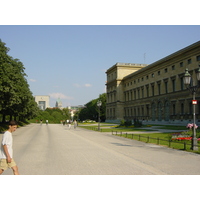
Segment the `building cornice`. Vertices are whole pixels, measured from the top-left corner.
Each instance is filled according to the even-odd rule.
[[[200,41],[197,42],[192,44],[180,50],[176,51],[176,52],[169,55],[151,64],[147,65],[147,66],[142,68],[139,70],[128,75],[123,78],[126,79],[134,75],[140,74],[141,73],[145,71],[155,67],[174,58],[180,56],[180,55],[189,51],[196,48],[200,48]]]

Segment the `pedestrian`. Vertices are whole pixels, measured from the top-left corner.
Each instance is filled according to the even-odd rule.
[[[41,118],[40,123],[41,126],[43,121],[43,120]]]
[[[75,119],[74,124],[74,129],[76,129],[77,125],[77,121]]]
[[[9,128],[3,135],[1,144],[0,155],[0,174],[1,174],[6,170],[9,168],[12,168],[14,176],[15,175],[19,175],[18,168],[13,158],[13,152],[12,143],[13,139],[12,138],[12,134],[17,128],[17,122],[15,121],[10,121],[9,124]]]
[[[70,130],[71,128],[71,122],[70,120],[68,126]]]
[[[46,125],[48,125],[48,120],[46,120]]]

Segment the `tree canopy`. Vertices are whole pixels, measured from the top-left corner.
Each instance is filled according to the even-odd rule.
[[[2,122],[6,120],[6,116],[9,116],[10,120],[14,117],[15,121],[18,116],[18,121],[34,117],[38,111],[38,108],[31,91],[30,92],[29,86],[26,79],[26,75],[24,71],[25,69],[22,62],[18,59],[15,59],[8,55],[9,48],[4,45],[7,45],[0,40],[0,78],[1,76],[0,83],[0,113],[2,118]]]
[[[98,115],[99,113],[97,103],[100,100],[102,103],[100,107],[100,119],[101,121],[105,121],[106,117],[106,93],[104,93],[99,95],[99,98],[92,100],[86,104],[85,103],[85,107],[79,111],[76,115],[76,119],[78,119],[82,121],[85,120],[89,119],[91,120],[98,121]]]

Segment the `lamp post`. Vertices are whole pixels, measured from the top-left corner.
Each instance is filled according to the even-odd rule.
[[[197,82],[196,86],[194,81],[191,82],[192,78],[189,72],[188,73],[188,69],[186,67],[185,73],[183,79],[184,83],[186,87],[191,93],[193,96],[192,105],[193,103],[193,133],[191,147],[192,150],[198,151],[197,140],[196,135],[195,120],[196,122],[195,113],[195,106],[197,103],[196,99],[195,101],[195,96],[197,91],[200,86],[198,83],[199,80],[200,82],[200,66],[199,64],[199,68],[197,72],[196,71]]]
[[[102,103],[99,99],[97,103],[98,109],[98,131],[100,131],[100,108],[102,104]]]

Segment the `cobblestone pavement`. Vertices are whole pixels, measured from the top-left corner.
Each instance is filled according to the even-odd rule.
[[[20,174],[29,175],[180,175],[178,174],[187,175],[193,174],[200,175],[200,155],[159,146],[119,137],[114,136],[109,133],[104,133],[96,132],[79,128],[75,129],[72,127],[69,131],[68,127],[60,124],[38,125],[40,124],[30,124],[30,125],[17,129],[17,131],[13,133],[14,147],[14,158],[19,168]],[[13,174],[11,170],[6,170],[3,175]],[[1,141],[2,134],[0,134],[0,139]]]

